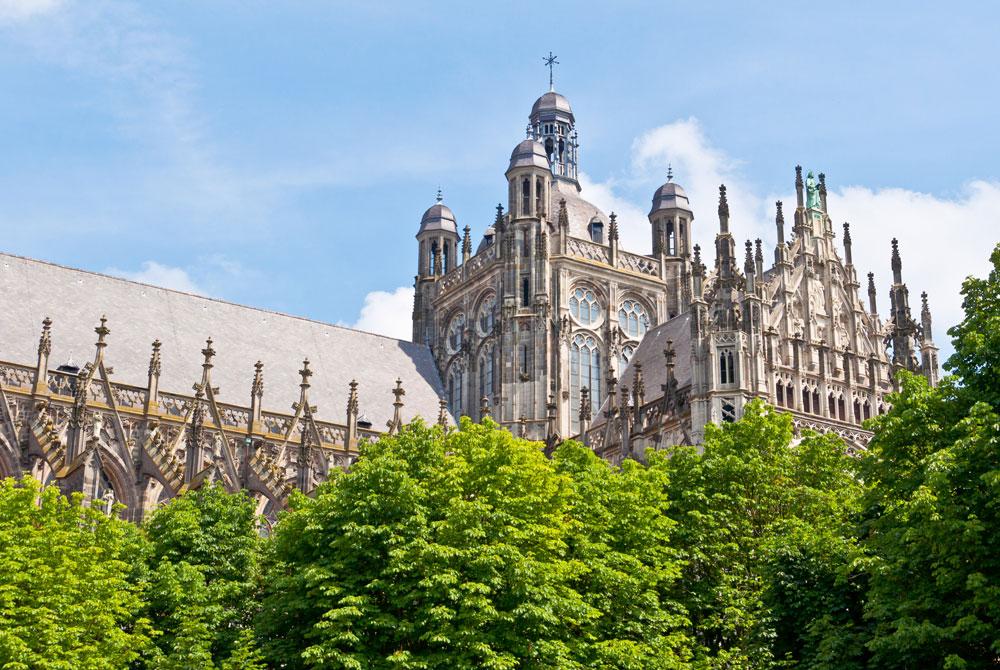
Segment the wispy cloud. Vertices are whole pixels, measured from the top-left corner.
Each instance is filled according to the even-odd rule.
[[[21,21],[42,15],[53,11],[57,9],[61,3],[61,0],[0,0],[0,23],[9,23]]]
[[[194,294],[207,295],[206,291],[201,288],[192,278],[186,269],[164,265],[154,261],[144,261],[138,271],[128,271],[113,267],[105,270],[107,274],[164,288],[176,290]]]

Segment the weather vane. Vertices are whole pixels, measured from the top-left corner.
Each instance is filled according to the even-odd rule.
[[[550,50],[548,57],[543,57],[543,60],[550,71],[550,91],[554,91],[554,80],[553,75],[554,65],[561,64],[556,60],[557,56],[554,56]]]

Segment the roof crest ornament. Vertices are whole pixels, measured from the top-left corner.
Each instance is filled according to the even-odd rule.
[[[440,204],[443,200],[443,196],[441,187],[439,186],[437,190],[436,197],[436,202]]]
[[[556,56],[554,56],[550,50],[548,57],[543,57],[543,61],[550,71],[549,83],[550,85],[550,91],[554,91],[554,65],[560,64]]]
[[[673,177],[672,164],[668,163],[667,176],[667,183],[672,182]]]

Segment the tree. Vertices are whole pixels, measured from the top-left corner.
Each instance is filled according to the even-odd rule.
[[[353,469],[324,486],[314,501],[299,500],[294,511],[278,523],[260,627],[269,661],[289,667],[346,668],[498,668],[671,667],[667,664],[643,665],[655,653],[640,629],[645,622],[651,624],[651,639],[664,643],[662,658],[676,658],[674,648],[684,647],[674,634],[676,614],[655,601],[677,575],[667,549],[653,548],[648,563],[627,553],[651,550],[644,542],[663,538],[669,521],[644,518],[631,535],[623,527],[629,515],[653,517],[662,486],[658,476],[629,476],[604,493],[595,488],[612,482],[606,466],[573,445],[561,448],[558,467],[545,458],[538,444],[517,439],[488,421],[478,426],[464,419],[460,430],[447,432],[415,423],[399,434],[365,446]],[[632,501],[649,492],[653,502],[613,520],[615,489]],[[618,621],[618,617],[636,615],[637,621]],[[600,561],[596,554],[605,548],[610,553]],[[299,655],[292,640],[306,647]],[[611,602],[614,593],[625,599]]]
[[[28,476],[19,482],[9,478],[0,483],[0,668],[19,670],[43,667],[52,670],[97,670],[126,668],[150,648],[150,626],[147,618],[136,614],[142,610],[141,582],[138,578],[143,540],[135,526],[83,504],[80,494],[68,499],[55,486],[43,487]]]
[[[968,278],[963,285],[965,320],[950,330],[956,351],[945,366],[958,374],[932,389],[923,378],[900,373],[900,392],[891,397],[892,409],[872,422],[875,434],[864,462],[864,479],[869,486],[865,501],[864,545],[870,556],[867,568],[871,582],[865,611],[875,627],[869,646],[873,654],[873,668],[995,668],[1000,656],[1000,416],[1000,330],[1000,245],[992,253],[993,268],[987,279]]]
[[[254,502],[244,493],[230,494],[217,484],[182,494],[154,513],[144,527],[150,543],[148,562],[150,570],[147,611],[162,631],[156,642],[161,654],[153,665],[162,669],[236,667],[250,668],[261,667],[255,660],[255,649],[251,635],[253,618],[256,612],[261,544]]]
[[[799,662],[806,667],[823,667],[820,657],[833,648],[859,650],[853,625],[859,614],[845,609],[849,588],[839,584],[846,563],[854,554],[850,513],[860,494],[852,461],[838,437],[807,434],[794,446],[792,418],[758,402],[749,403],[740,422],[708,427],[702,453],[692,448],[677,448],[666,463],[669,477],[670,514],[677,524],[673,539],[686,563],[676,593],[689,613],[698,666],[737,668],[765,668],[782,661]],[[851,658],[842,658],[827,667],[849,667]]]

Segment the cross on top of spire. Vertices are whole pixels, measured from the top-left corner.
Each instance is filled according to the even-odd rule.
[[[437,190],[436,197],[436,202],[440,203],[443,199],[442,190],[440,186],[439,186]]]
[[[550,91],[554,91],[554,65],[560,64],[556,56],[554,56],[550,50],[548,57],[543,57],[543,61],[550,71]]]
[[[672,165],[673,164],[668,163],[667,178],[667,182],[671,182],[673,178]]]

